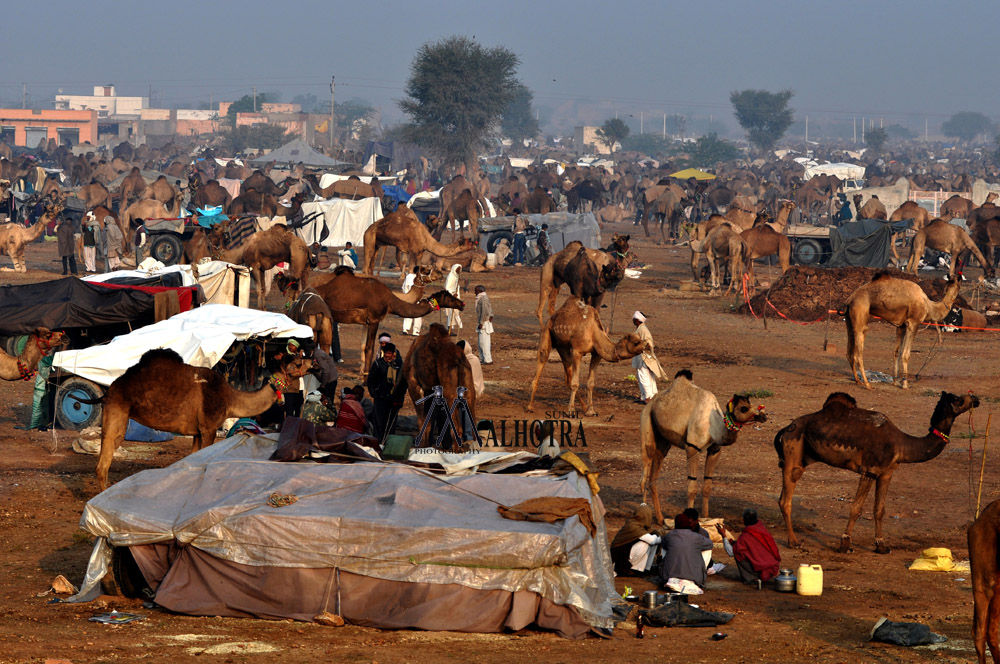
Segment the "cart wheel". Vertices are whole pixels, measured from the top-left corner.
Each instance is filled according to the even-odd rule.
[[[148,584],[129,547],[114,547],[112,555],[111,572],[118,591],[124,597],[134,599],[150,599],[154,594],[149,588]]]
[[[513,248],[513,234],[507,231],[499,231],[491,234],[487,244],[487,253],[494,253],[497,247],[502,239],[507,239],[509,247]]]
[[[792,250],[792,258],[796,264],[809,266],[818,265],[822,263],[826,257],[822,247],[816,240],[808,239],[801,239],[796,242]]]
[[[63,382],[57,390],[55,399],[56,421],[63,429],[72,430],[80,430],[100,422],[102,414],[102,405],[83,403],[73,397],[91,400],[103,397],[104,390],[96,384],[83,378],[73,377]]]
[[[151,243],[150,254],[153,258],[167,266],[175,265],[180,259],[183,253],[183,247],[180,240],[173,235],[160,235]]]

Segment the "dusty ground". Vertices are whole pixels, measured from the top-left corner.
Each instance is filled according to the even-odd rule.
[[[611,640],[566,641],[548,634],[474,635],[325,627],[291,622],[185,617],[144,609],[136,602],[108,597],[93,605],[52,605],[41,594],[58,573],[80,583],[92,542],[77,526],[83,505],[95,493],[94,458],[73,454],[67,432],[24,432],[14,428],[27,422],[31,388],[23,382],[0,384],[0,430],[2,437],[0,497],[0,662],[41,662],[47,657],[82,662],[149,660],[242,662],[247,661],[480,661],[605,659],[609,661],[748,662],[968,661],[973,658],[971,640],[972,597],[967,574],[911,572],[905,568],[925,547],[944,546],[966,559],[965,528],[972,518],[987,419],[1000,399],[994,359],[996,337],[988,333],[946,335],[943,351],[933,355],[934,333],[920,332],[912,359],[913,372],[930,360],[908,392],[883,384],[866,393],[849,382],[842,321],[834,319],[828,329],[836,353],[823,353],[825,324],[803,326],[769,317],[768,324],[733,312],[740,302],[674,290],[688,274],[688,249],[659,247],[641,239],[633,245],[642,260],[653,265],[638,281],[627,280],[601,315],[617,336],[631,329],[630,312],[642,308],[658,345],[659,359],[670,375],[683,366],[692,369],[696,382],[726,400],[734,391],[759,390],[771,420],[744,432],[736,445],[724,452],[716,476],[711,513],[734,523],[745,506],[756,507],[777,538],[786,564],[820,563],[825,571],[825,591],[819,598],[752,590],[728,579],[712,579],[700,606],[736,613],[721,642],[708,639],[715,629],[648,629],[644,642],[633,639],[634,623],[625,623]],[[923,434],[939,391],[975,391],[984,401],[974,415],[975,435],[966,417],[956,424],[951,445],[934,461],[900,468],[889,491],[886,531],[892,554],[874,554],[870,502],[855,531],[855,553],[835,553],[858,479],[850,473],[821,466],[810,468],[799,485],[793,512],[806,547],[787,550],[776,502],[781,485],[772,440],[776,431],[800,414],[818,409],[829,391],[846,390],[858,397],[860,406],[884,411],[906,431]],[[480,403],[480,416],[522,420],[535,364],[538,270],[510,268],[470,277],[465,300],[472,305],[471,287],[481,282],[489,289],[497,317],[493,344],[496,364],[486,370],[487,393]],[[598,468],[612,533],[640,501],[637,387],[630,364],[602,364],[596,394],[597,417],[583,419],[589,451]],[[939,650],[910,649],[868,642],[868,631],[879,617],[925,623],[950,639]],[[141,446],[142,458],[114,463],[112,479],[177,460],[185,451],[185,443]],[[685,469],[679,452],[668,457],[660,480],[665,513],[684,507]],[[31,245],[27,278],[0,273],[0,284],[56,278],[55,247]],[[539,410],[566,410],[567,391],[554,353],[542,376]],[[893,330],[875,323],[866,346],[869,369],[891,369]],[[1000,446],[993,444],[987,453],[983,504],[1000,494]],[[113,608],[146,614],[145,622],[113,627],[87,622],[89,616]],[[356,369],[361,330],[349,326],[342,329],[347,368]],[[386,324],[405,348],[399,318]],[[618,580],[639,590],[650,587],[641,580]],[[757,276],[774,280],[774,268],[761,267]]]

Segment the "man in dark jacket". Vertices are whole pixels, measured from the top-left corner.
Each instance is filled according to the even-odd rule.
[[[713,545],[710,539],[699,532],[701,526],[682,513],[676,516],[674,529],[670,531],[663,537],[661,545],[663,552],[663,557],[660,569],[660,576],[666,586],[678,592],[700,594],[699,588],[704,588],[707,578],[707,571],[702,551],[712,551]]]
[[[402,404],[396,405],[396,399],[402,400],[402,394],[399,388],[402,380],[402,361],[397,352],[394,344],[388,343],[383,346],[381,355],[372,364],[368,373],[367,384],[368,391],[373,400],[374,410],[374,436],[382,440],[387,432],[391,411]]]

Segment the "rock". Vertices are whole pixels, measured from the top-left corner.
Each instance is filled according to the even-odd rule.
[[[342,617],[325,611],[313,617],[314,622],[326,626],[337,627],[344,626],[345,622]]]

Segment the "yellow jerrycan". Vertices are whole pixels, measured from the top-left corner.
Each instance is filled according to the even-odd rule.
[[[796,591],[799,595],[812,596],[817,596],[822,594],[823,582],[823,574],[822,567],[817,564],[812,565],[806,564],[801,564],[798,569],[796,587]]]

